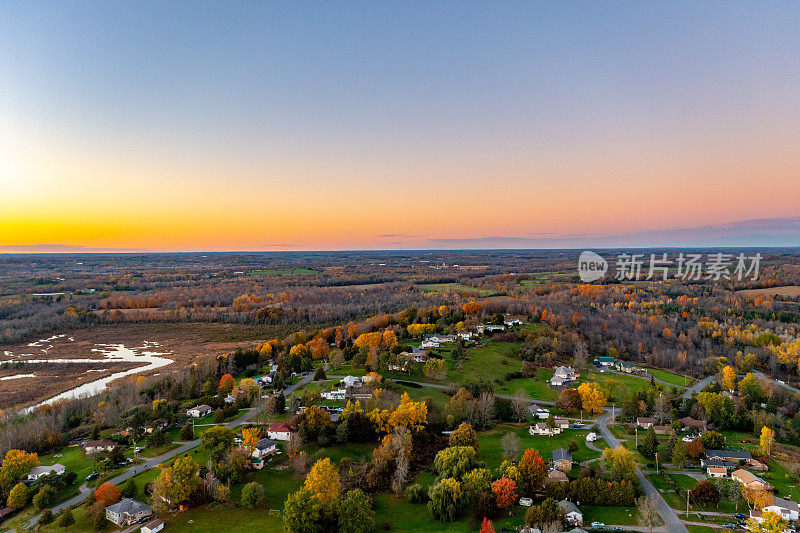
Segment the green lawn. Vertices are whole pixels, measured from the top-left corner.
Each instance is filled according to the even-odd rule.
[[[201,418],[199,418],[194,420],[194,424],[196,425],[215,424],[214,419],[214,413],[213,413]],[[225,419],[225,422],[228,422],[237,419],[245,414],[249,410],[245,409],[240,409],[237,414],[232,417]]]
[[[584,523],[588,527],[592,522],[597,521],[605,523],[607,525],[635,525],[637,520],[636,507],[617,507],[595,506],[581,506]]]
[[[501,444],[502,437],[509,432],[517,433],[522,443],[521,451],[531,448],[537,449],[542,457],[548,462],[552,457],[552,451],[558,448],[566,448],[573,439],[580,448],[572,454],[575,461],[580,462],[589,459],[596,458],[601,455],[585,446],[585,438],[591,430],[577,430],[569,429],[560,434],[551,437],[543,436],[531,436],[528,432],[529,424],[515,424],[503,423],[490,430],[479,433],[480,445],[479,458],[486,463],[487,467],[493,469],[498,467],[503,460],[503,452]],[[601,438],[594,444],[602,450],[606,445]]]
[[[508,373],[521,371],[521,360],[516,357],[519,347],[518,343],[489,341],[472,347],[467,350],[468,359],[463,362],[462,368],[457,370],[453,368],[454,362],[449,359],[450,367],[448,374],[448,379],[453,382],[462,384],[477,381],[482,378],[490,381],[503,380]]]
[[[537,378],[524,378],[507,381],[496,389],[498,393],[518,396],[521,392],[529,398],[542,400],[553,401],[557,398],[559,392],[549,387],[549,380],[553,377],[553,369],[539,368],[537,372]]]
[[[64,448],[57,453],[45,455],[39,457],[41,465],[50,466],[57,463],[64,465],[68,471],[76,472],[77,478],[77,484],[83,482],[88,475],[94,470],[94,462],[92,458],[85,455],[81,446],[70,446]]]
[[[673,373],[668,372],[660,369],[647,369],[648,373],[653,375],[655,378],[670,384],[680,386],[689,386],[693,381],[693,379]]]

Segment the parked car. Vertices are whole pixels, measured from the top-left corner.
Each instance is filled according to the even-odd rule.
[[[747,519],[748,517],[749,516],[741,513],[737,513],[732,515],[734,516],[732,517],[739,519]]]
[[[519,504],[522,506],[529,507],[533,504],[533,500],[530,498],[526,497],[522,497],[521,499],[520,497]]]
[[[603,529],[605,528],[605,524],[602,522],[593,522],[592,521],[591,526],[593,529]]]
[[[87,476],[86,481],[91,481],[98,478],[99,477],[99,473],[95,472],[92,472]]]
[[[586,441],[591,442],[593,442],[597,440],[598,439],[598,435],[596,433],[592,432],[586,436]]]

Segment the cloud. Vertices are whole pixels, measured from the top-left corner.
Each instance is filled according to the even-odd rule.
[[[453,249],[530,248],[592,248],[663,247],[800,247],[800,217],[784,217],[782,218],[754,219],[714,225],[657,230],[649,230],[612,235],[527,233],[519,236],[492,236],[468,238],[432,238],[427,240],[432,246]]]
[[[401,234],[403,233],[399,234],[379,234],[375,236],[378,238],[420,238],[420,236],[418,235]]]
[[[263,247],[274,248],[296,248],[301,246],[297,244],[296,244],[264,244]]]
[[[123,248],[106,248],[90,247],[82,245],[56,244],[18,244],[14,245],[0,245],[0,253],[142,253],[151,252],[151,250],[145,249]]]

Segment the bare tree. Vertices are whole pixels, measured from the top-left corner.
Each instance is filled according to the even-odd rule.
[[[637,524],[643,527],[649,528],[650,533],[652,533],[654,527],[661,525],[662,522],[661,517],[652,498],[647,496],[642,496],[637,501],[637,505],[638,509],[637,514]]]
[[[504,458],[515,461],[519,458],[522,445],[519,436],[515,433],[509,432],[501,438],[501,443]]]

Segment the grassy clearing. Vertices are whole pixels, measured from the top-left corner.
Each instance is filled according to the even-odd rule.
[[[250,276],[273,276],[296,275],[315,275],[320,274],[320,271],[311,269],[301,268],[285,268],[281,269],[264,269],[249,271],[247,275]]]
[[[420,284],[416,286],[423,292],[427,294],[453,292],[472,294],[479,296],[490,296],[500,294],[492,290],[481,289],[463,284],[459,283],[432,283],[430,284]]]
[[[599,457],[600,454],[586,447],[585,438],[591,430],[566,430],[561,434],[550,437],[542,436],[531,436],[528,432],[529,424],[500,424],[493,429],[479,433],[480,443],[479,458],[486,463],[488,468],[497,468],[503,460],[503,452],[501,444],[502,437],[507,433],[512,432],[518,435],[522,443],[523,450],[530,448],[537,449],[542,457],[546,460],[551,459],[553,450],[560,448],[567,448],[570,442],[574,440],[580,448],[572,454],[574,460],[578,462]],[[606,445],[601,439],[594,444],[601,449]]]
[[[647,369],[647,372],[655,377],[655,378],[670,384],[680,386],[687,386],[692,383],[693,379],[659,369]]]
[[[559,392],[549,387],[549,380],[553,377],[553,369],[541,368],[537,372],[537,378],[523,378],[507,381],[496,389],[498,393],[517,396],[524,395],[532,399],[536,399],[554,401],[557,397]]]
[[[471,347],[467,352],[469,359],[465,360],[461,368],[457,370],[453,368],[448,372],[448,380],[458,383],[468,383],[483,379],[491,381],[503,380],[508,372],[517,372],[521,370],[521,362],[516,356],[520,347],[517,343],[489,341],[485,343]]]
[[[637,512],[635,507],[616,507],[594,506],[580,506],[583,513],[584,523],[588,525],[595,521],[603,522],[608,525],[635,525],[637,518]]]

